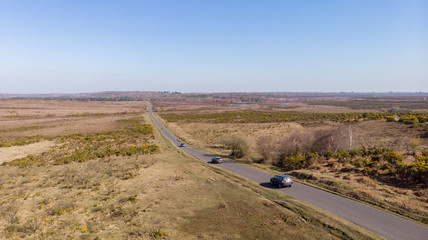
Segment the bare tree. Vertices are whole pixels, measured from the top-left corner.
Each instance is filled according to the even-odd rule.
[[[349,145],[349,150],[352,150],[353,148],[353,131],[352,126],[350,123],[348,126]]]
[[[234,135],[229,137],[228,137],[223,140],[225,146],[230,149],[232,150],[231,155],[232,156],[239,158],[241,158],[247,155],[248,155],[248,149],[249,149],[247,141],[243,138],[239,136]]]
[[[315,135],[315,140],[313,143],[312,147],[313,151],[316,151],[322,154],[324,154],[330,151],[336,152],[339,148],[344,147],[346,147],[346,140],[344,132],[342,128],[333,128],[335,129],[324,130],[318,131]]]
[[[257,149],[259,153],[262,157],[262,161],[264,162],[268,162],[271,161],[272,157],[273,148],[272,144],[272,140],[273,140],[272,136],[268,136],[264,135],[265,136],[260,136],[257,140]]]
[[[302,132],[297,132],[283,139],[280,145],[280,147],[279,151],[282,156],[295,154],[310,151],[310,147],[312,142],[312,135],[308,133]]]

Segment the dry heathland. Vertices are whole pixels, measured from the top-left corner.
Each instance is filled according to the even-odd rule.
[[[178,152],[176,148],[165,141],[153,127],[149,118],[143,114],[145,107],[141,102],[93,102],[9,100],[1,101],[0,130],[1,141],[0,154],[3,163],[0,168],[0,239],[229,239],[374,239],[378,237],[352,224],[270,189],[266,189]]]
[[[351,107],[342,112],[324,112],[325,108],[310,112],[305,108],[298,108],[277,111],[261,106],[243,106],[240,111],[236,106],[204,105],[199,104],[195,107],[178,104],[174,107],[162,102],[157,109],[167,125],[184,141],[207,151],[232,158],[259,167],[276,171],[287,171],[303,181],[381,207],[424,223],[428,223],[428,128],[427,124],[428,116],[426,112],[408,112],[354,111]],[[332,106],[331,110],[337,106]]]

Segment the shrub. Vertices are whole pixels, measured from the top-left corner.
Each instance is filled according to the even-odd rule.
[[[408,148],[413,151],[414,151],[420,146],[421,142],[420,138],[410,138],[408,141]]]
[[[282,158],[283,157],[289,155],[294,155],[300,153],[305,154],[303,153],[309,152],[311,147],[312,137],[310,134],[306,133],[302,133],[298,132],[284,138],[281,143],[280,146],[279,152]]]
[[[159,237],[167,236],[168,234],[167,232],[160,229],[155,229],[157,230],[153,231],[152,237],[155,239]]]
[[[419,183],[427,183],[428,181],[428,163],[425,159],[425,161],[419,161],[411,165],[412,168],[415,173],[414,172],[413,180]]]
[[[305,161],[305,165],[307,165],[307,167],[312,165],[319,157],[319,154],[316,152],[312,153],[306,154],[305,159],[306,163]]]
[[[137,195],[134,195],[129,197],[128,196],[127,201],[136,201],[137,197]]]
[[[417,155],[416,157],[417,161],[421,161],[426,162],[428,163],[428,156],[421,155]]]
[[[396,120],[394,116],[387,116],[386,119],[387,122],[395,122]]]
[[[361,155],[361,151],[356,149],[352,150],[350,150],[349,153],[351,158],[353,158],[357,156]]]
[[[413,183],[425,183],[425,185],[428,181],[428,163],[424,161],[419,161],[415,163],[410,165],[404,165],[400,168],[398,169],[397,173],[401,179],[401,180]]]
[[[57,165],[66,164],[73,162],[83,162],[98,158],[103,158],[115,155],[118,156],[131,156],[137,154],[153,154],[159,152],[159,146],[147,143],[148,137],[152,136],[153,130],[150,124],[141,124],[138,119],[127,119],[122,121],[128,124],[126,128],[113,131],[85,134],[72,134],[58,138],[64,143],[61,148],[66,150],[57,151],[53,150],[36,156],[32,155],[6,163],[5,164],[13,166],[25,167],[36,164],[43,165],[50,163]],[[24,138],[18,142],[13,144],[26,143],[37,140],[39,138],[32,138],[28,139]]]
[[[384,160],[385,160],[392,165],[392,166],[397,167],[403,164],[404,157],[401,155],[400,155],[393,151],[388,151],[390,152],[386,152],[383,156]]]
[[[285,112],[275,112],[253,111],[237,111],[233,112],[212,113],[206,114],[171,114],[167,113],[161,114],[161,117],[169,122],[175,122],[179,121],[190,122],[200,122],[223,123],[258,123],[279,122],[302,121],[317,121],[328,120],[338,122],[344,122],[359,121],[359,119],[372,120],[384,119],[388,116],[391,116],[391,113],[381,113],[367,112],[362,114],[357,112],[351,113],[311,113],[293,112],[289,111]],[[395,113],[399,116],[403,114]]]
[[[342,149],[338,151],[335,155],[335,156],[338,160],[343,161],[347,159],[350,159],[351,158],[351,154],[347,151]]]
[[[0,147],[11,147],[12,145],[12,144],[4,142],[0,142]]]
[[[326,160],[327,159],[331,159],[330,158],[334,157],[335,153],[333,151],[329,150],[325,155]]]
[[[319,157],[317,153],[309,153],[311,154],[301,155],[303,154],[290,155],[283,157],[281,161],[280,162],[280,167],[286,171],[302,169],[302,168],[306,168],[312,165],[318,157]]]
[[[325,154],[329,152],[327,151],[331,151],[335,152],[340,148],[344,146],[345,142],[344,138],[345,134],[344,133],[344,129],[328,129],[330,130],[325,130],[319,131],[315,134],[315,138],[312,144],[311,149],[313,151],[319,152],[321,154]]]
[[[234,136],[227,137],[227,138],[223,140],[224,144],[227,148],[232,150],[231,155],[237,158],[242,158],[248,154],[248,150],[249,150],[248,144],[245,139],[239,136],[234,135]]]
[[[270,161],[272,157],[273,148],[272,143],[272,137],[270,136],[260,136],[257,140],[257,149],[262,158],[263,161],[266,162]]]
[[[305,159],[302,154],[296,154],[298,155],[291,156],[287,156],[282,159],[281,166],[284,170],[288,171],[291,170],[295,170],[303,168],[304,163]]]
[[[368,147],[362,147],[361,150],[361,156],[367,156],[376,155],[380,155],[390,151],[392,151],[392,150],[388,148],[380,147],[373,146],[373,147],[366,148]]]
[[[11,166],[16,166],[20,168],[25,168],[32,165],[41,162],[40,157],[36,157],[35,155],[30,154],[23,158],[13,160],[9,162],[6,162],[3,164]]]
[[[401,122],[405,124],[412,124],[419,123],[419,121],[417,117],[413,115],[408,115],[410,116],[405,116],[400,118],[399,121],[400,122]]]
[[[420,123],[424,123],[428,122],[428,117],[426,116],[419,116],[417,117]]]
[[[55,215],[63,215],[67,213],[70,213],[74,211],[74,208],[70,207],[68,208],[61,208],[57,209],[52,212],[54,216]]]

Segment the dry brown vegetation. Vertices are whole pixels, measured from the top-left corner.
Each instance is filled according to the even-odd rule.
[[[5,123],[0,130],[1,141],[11,146],[0,148],[15,151],[31,150],[40,141],[50,140],[44,153],[37,149],[29,152],[32,157],[17,156],[6,159],[7,164],[0,165],[0,238],[7,239],[221,239],[377,239],[378,237],[352,224],[275,191],[264,188],[185,155],[161,138],[157,131],[149,131],[151,122],[145,114],[143,118],[132,112],[141,111],[145,108],[141,102],[103,103],[60,101],[18,101],[3,101],[15,108],[14,124],[2,114],[1,121]],[[113,155],[100,155],[94,154],[109,146],[113,148],[122,141],[124,146],[136,146],[146,143],[159,146],[160,150],[152,152],[127,152],[118,146]],[[53,161],[70,156],[57,155],[63,151],[80,153],[74,161]],[[122,131],[134,130],[138,139],[133,138],[134,134],[121,135]],[[71,113],[66,110],[70,104],[78,109]],[[60,135],[53,125],[65,129]],[[44,128],[26,128],[28,123]],[[33,111],[43,111],[38,114],[25,112],[29,109]],[[34,110],[36,104],[42,110]],[[73,123],[78,118],[81,124]],[[86,125],[98,121],[97,125]]]
[[[55,146],[57,145],[55,142],[51,141],[43,141],[35,143],[34,143],[23,146],[19,146],[7,147],[0,148],[0,165],[5,162],[9,162],[15,159],[23,158],[29,155],[36,155],[44,153],[42,152],[47,152]]]
[[[353,112],[357,111],[345,107],[331,106],[322,105],[316,106],[311,105],[301,102],[295,100],[286,104],[274,103],[268,103],[251,105],[244,105],[240,106],[232,103],[204,102],[197,103],[193,102],[153,102],[154,110],[165,113],[198,113],[196,114],[207,113],[232,112],[235,111],[279,111],[284,112],[288,111],[311,112],[319,112],[332,113]],[[364,110],[356,110],[362,112]]]
[[[232,135],[245,136],[250,145],[253,150],[253,155],[257,158],[256,147],[257,139],[262,136],[271,136],[273,139],[273,144],[276,148],[284,138],[295,133],[304,133],[313,134],[317,132],[325,130],[342,128],[346,132],[348,130],[344,124],[332,122],[299,123],[297,122],[275,123],[254,123],[236,124],[220,123],[216,124],[203,122],[197,123],[173,122],[166,122],[168,126],[176,132],[179,136],[190,144],[203,148],[211,148],[217,152],[222,145],[223,137]],[[408,143],[411,138],[416,138],[420,135],[420,131],[399,123],[388,123],[383,120],[377,121],[367,121],[358,123],[352,125],[353,137],[353,146],[357,148],[364,146],[369,146],[392,147],[400,152],[406,151],[408,147]],[[420,138],[421,142],[419,149],[423,149],[428,147],[428,143],[427,139]],[[222,154],[228,154],[229,150],[225,150]],[[347,141],[346,137],[342,140]]]
[[[319,163],[315,164],[308,169],[291,171],[290,174],[298,178],[300,181],[338,193],[346,197],[353,198],[410,218],[427,224],[428,214],[427,206],[428,202],[428,189],[422,185],[417,185],[400,187],[400,185],[393,185],[378,178],[374,178],[351,170],[355,168],[350,164],[344,164],[337,162],[337,160],[332,159],[323,163]]]
[[[117,127],[117,120],[129,118],[129,116],[138,114],[144,112],[144,105],[140,102],[90,102],[76,101],[54,100],[0,100],[0,131],[1,141],[15,139],[18,137],[24,137],[40,135],[43,136],[53,136],[80,133],[85,133],[107,131]]]
[[[385,119],[344,122],[322,120],[311,121],[305,120],[288,122],[244,123],[239,123],[235,119],[231,122],[223,121],[217,122],[197,117],[197,112],[188,106],[182,108],[178,104],[174,110],[159,113],[160,117],[167,113],[174,112],[181,115],[190,114],[191,118],[177,118],[173,121],[164,121],[172,131],[189,144],[213,153],[225,156],[231,156],[231,146],[226,140],[232,136],[238,136],[247,146],[247,153],[243,158],[234,160],[245,162],[254,166],[270,170],[293,169],[306,169],[293,172],[295,176],[303,181],[322,187],[349,197],[358,199],[392,211],[424,223],[428,223],[428,201],[426,193],[427,186],[425,180],[418,182],[406,177],[412,165],[418,162],[426,164],[422,151],[428,149],[428,139],[421,136],[427,123],[416,126],[393,121],[389,122]],[[373,147],[379,149],[390,149],[403,156],[403,160],[399,168],[381,169],[389,166],[387,162],[381,155],[367,155],[361,156],[361,149],[369,149]],[[215,113],[222,112],[222,106],[207,105],[204,110],[205,114],[210,112]],[[355,150],[356,156],[343,159],[340,153],[341,149],[347,150],[351,149]],[[418,179],[424,179],[428,177],[425,172],[419,172]],[[302,154],[309,149],[316,153],[310,156]],[[229,115],[219,114],[217,119]],[[266,149],[270,149],[270,154],[266,154]],[[426,166],[420,167],[425,171]],[[321,107],[318,111],[325,111]],[[249,107],[244,106],[242,111]],[[374,159],[380,156],[379,160]]]

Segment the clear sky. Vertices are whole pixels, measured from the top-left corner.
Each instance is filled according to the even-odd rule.
[[[131,1],[61,0],[0,0],[0,93],[70,93],[108,91],[129,91],[232,92],[256,91],[261,92],[272,91],[351,92],[428,91],[428,0],[348,0],[328,1],[312,0],[146,0]]]

